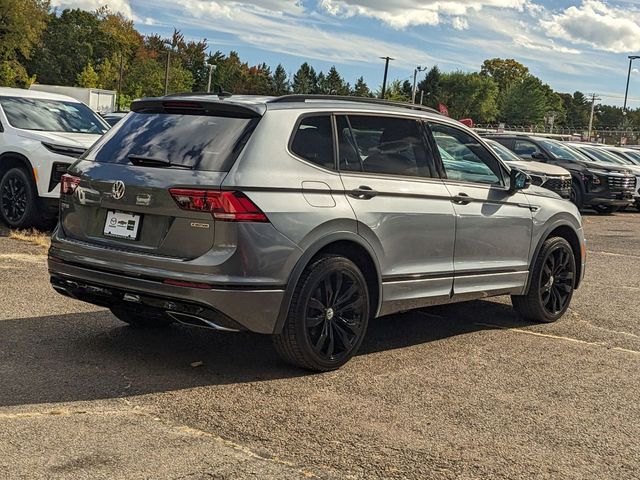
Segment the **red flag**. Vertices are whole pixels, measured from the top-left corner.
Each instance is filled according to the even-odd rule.
[[[466,118],[464,119],[460,119],[459,122],[470,128],[472,128],[474,127],[474,123],[472,119],[470,118]]]
[[[438,106],[438,110],[443,114],[446,116],[449,116],[449,114],[447,106],[445,104],[439,103]]]

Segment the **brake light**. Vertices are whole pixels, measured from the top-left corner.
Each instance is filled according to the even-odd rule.
[[[173,188],[169,190],[173,198],[181,209],[193,211],[210,212],[215,219],[223,221],[233,221],[268,222],[266,215],[247,197],[242,192],[231,191],[202,190]]]
[[[61,193],[68,195],[73,195],[80,182],[81,178],[68,174],[63,174],[61,177]]]

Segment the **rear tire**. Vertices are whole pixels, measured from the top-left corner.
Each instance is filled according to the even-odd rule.
[[[289,363],[313,371],[329,371],[339,368],[355,355],[361,345],[367,329],[370,311],[369,295],[366,280],[357,266],[347,258],[336,255],[324,255],[316,259],[305,269],[295,289],[286,321],[281,333],[273,336],[274,346],[281,357]]]
[[[40,226],[42,222],[42,217],[39,209],[39,205],[36,188],[28,174],[24,169],[16,167],[8,170],[0,180],[0,215],[3,221],[12,228],[21,229]]]
[[[549,323],[554,322],[563,316],[570,304],[573,295],[576,279],[576,268],[575,257],[570,244],[563,237],[553,237],[545,241],[538,255],[531,275],[528,294],[524,295],[511,297],[513,308],[528,321]]]
[[[156,328],[163,328],[175,322],[164,312],[147,310],[140,308],[111,307],[110,309],[113,315],[120,320],[135,328],[145,328],[149,329]]]

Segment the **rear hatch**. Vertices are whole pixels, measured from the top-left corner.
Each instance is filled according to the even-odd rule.
[[[191,101],[165,98],[136,101],[132,106],[133,113],[107,133],[71,168],[63,183],[61,199],[61,225],[67,238],[106,248],[186,259],[198,257],[213,247],[216,220],[209,207],[225,176],[244,147],[262,114],[257,107],[217,101]]]

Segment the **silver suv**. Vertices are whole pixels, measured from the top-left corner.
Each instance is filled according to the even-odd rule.
[[[137,327],[161,327],[176,321],[226,331],[248,330],[273,336],[276,349],[285,360],[308,369],[323,371],[338,368],[356,353],[363,340],[370,319],[405,310],[500,295],[511,295],[515,309],[529,321],[553,322],[563,316],[584,273],[585,249],[580,214],[574,205],[545,189],[531,185],[526,174],[505,164],[468,128],[436,113],[406,105],[336,97],[287,96],[276,98],[193,95],[136,100],[131,113],[96,143],[63,177],[59,224],[52,237],[48,263],[53,287],[62,294],[109,308],[120,320]]]

